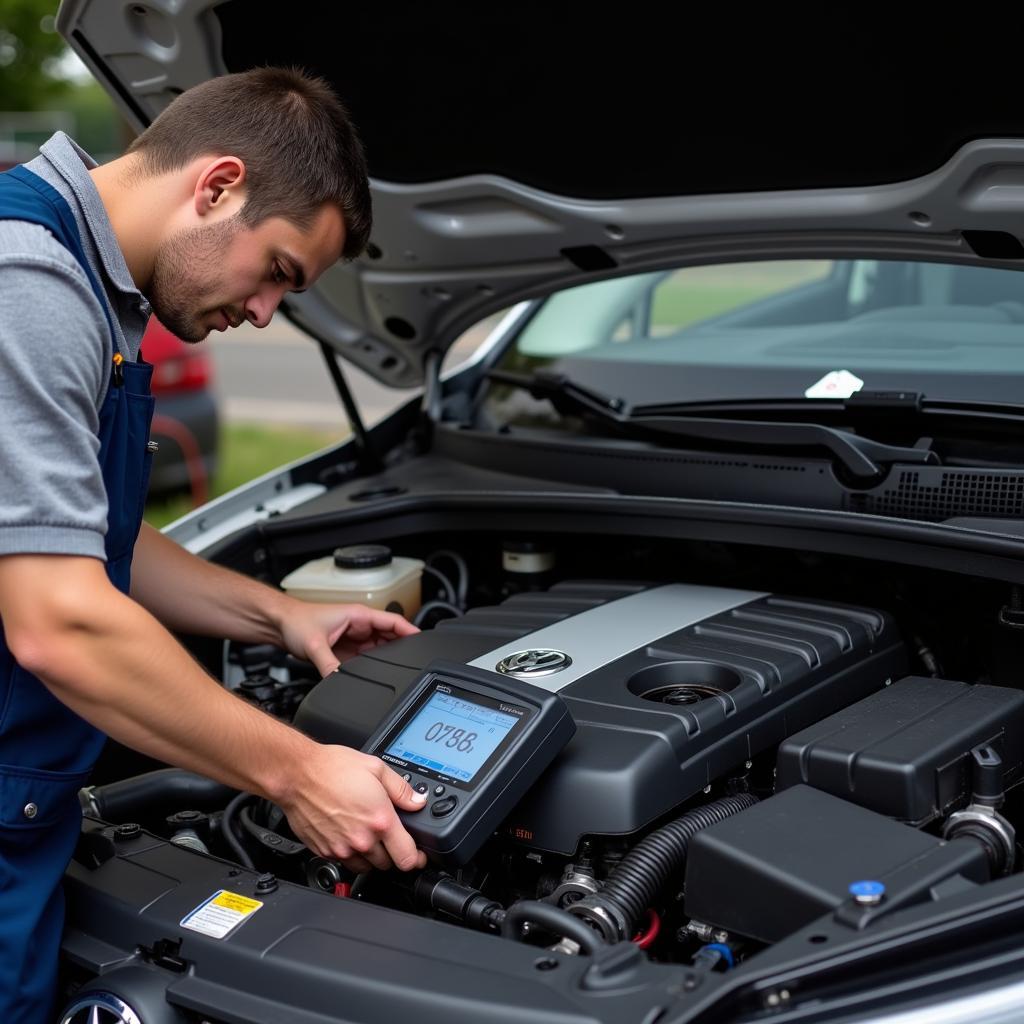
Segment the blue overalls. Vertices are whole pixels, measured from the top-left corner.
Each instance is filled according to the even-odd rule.
[[[0,1020],[5,1024],[43,1024],[52,1020],[58,955],[64,915],[62,878],[82,825],[77,791],[85,783],[106,737],[56,699],[38,679],[19,667],[7,647],[0,622]],[[108,521],[105,542],[107,574],[115,587],[128,594],[133,547],[140,529],[151,461],[147,448],[154,403],[150,391],[151,365],[121,361],[108,311],[112,364],[111,381],[99,415],[100,462],[108,503]],[[72,210],[54,188],[23,166],[0,175],[0,218],[28,221],[46,227],[80,264],[103,309],[107,310],[106,298],[86,258]]]

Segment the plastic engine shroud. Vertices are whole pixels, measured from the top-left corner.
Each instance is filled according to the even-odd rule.
[[[442,621],[435,629],[391,643],[353,659],[314,688],[298,711],[295,725],[321,741],[361,747],[393,704],[436,658],[493,670],[510,653],[533,650],[558,650],[570,656],[571,666],[533,681],[561,693],[577,725],[576,735],[502,826],[509,836],[534,848],[571,855],[584,835],[626,835],[636,832],[793,733],[875,691],[906,672],[906,651],[890,617],[879,611],[818,601],[682,584],[663,586],[577,581],[557,584],[548,591],[516,595],[498,606],[473,609],[461,618]]]

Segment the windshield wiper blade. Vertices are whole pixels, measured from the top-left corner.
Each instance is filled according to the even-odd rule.
[[[849,419],[853,417],[911,420],[917,417],[1004,422],[1018,422],[1024,418],[1024,403],[971,400],[931,399],[918,392],[907,390],[861,390],[845,399],[826,398],[810,399],[799,396],[764,396],[748,398],[700,399],[633,406],[634,414],[648,416],[703,416],[708,414],[724,418],[734,416],[746,418],[791,413],[796,417],[822,416],[831,419]]]
[[[649,416],[674,416],[715,414],[721,416],[733,413],[744,416],[755,415],[762,412],[773,416],[781,412],[790,412],[799,415],[827,413],[831,416],[850,412],[867,413],[918,414],[940,404],[927,402],[921,393],[910,391],[872,391],[862,390],[845,399],[763,396],[754,398],[702,399],[634,406],[635,414]]]
[[[577,384],[564,375],[541,370],[528,374],[493,369],[488,375],[491,380],[527,390],[536,397],[548,399],[560,411],[588,415],[628,435],[640,432],[764,448],[825,448],[854,477],[866,480],[881,479],[889,465],[898,463],[938,465],[939,457],[927,447],[911,448],[891,445],[848,432],[814,423],[708,417],[695,405],[629,407],[623,399],[607,396]]]

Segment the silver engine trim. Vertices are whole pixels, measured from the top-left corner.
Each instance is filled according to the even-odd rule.
[[[551,692],[556,692],[605,665],[669,634],[741,605],[766,597],[768,593],[681,584],[669,584],[624,597],[585,611],[493,650],[469,663],[473,667],[500,672],[498,665],[512,656],[528,651],[555,650],[571,658],[571,663],[551,676],[530,675],[531,684]]]

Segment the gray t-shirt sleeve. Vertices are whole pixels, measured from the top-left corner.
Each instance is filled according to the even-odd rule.
[[[43,227],[15,221],[0,221],[0,554],[47,553],[93,556],[103,560],[107,517],[107,501],[99,462],[98,413],[109,375],[110,341],[103,311],[75,259]]]

